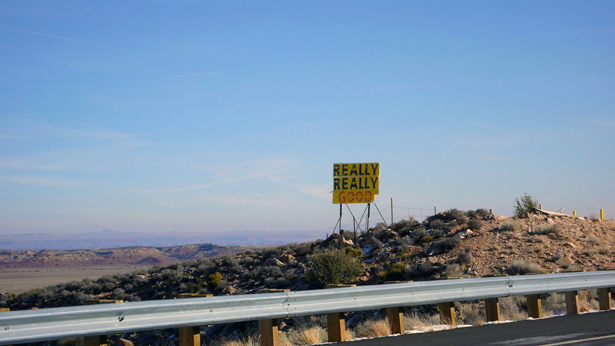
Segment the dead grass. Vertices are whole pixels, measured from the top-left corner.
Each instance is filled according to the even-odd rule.
[[[509,321],[513,321],[524,320],[528,318],[527,311],[523,308],[526,304],[526,297],[522,296],[511,296],[507,297],[499,298],[500,311],[501,319]]]
[[[325,342],[328,339],[326,331],[322,328],[318,326],[310,326],[312,327],[301,328],[297,330],[292,330],[287,333],[287,337],[289,341],[292,345],[304,346],[305,345],[311,345]]]
[[[527,274],[539,274],[544,272],[543,268],[539,264],[526,260],[515,260],[510,268],[513,274],[518,274],[522,275]]]
[[[248,336],[250,337],[245,338],[221,341],[221,345],[224,346],[260,346],[260,336],[254,335]]]
[[[460,309],[460,318],[462,323],[468,325],[479,326],[485,324],[486,320],[485,316],[484,309],[480,309],[478,305],[472,303],[468,303],[462,305]]]
[[[380,320],[368,320],[361,323],[355,328],[356,337],[372,338],[385,336],[390,335],[390,330],[389,325],[387,320],[384,319]]]
[[[404,328],[407,330],[421,330],[430,328],[436,325],[440,325],[440,318],[438,314],[427,315],[421,314],[413,314],[409,315],[404,315]]]

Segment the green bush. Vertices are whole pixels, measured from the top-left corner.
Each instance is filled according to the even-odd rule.
[[[211,290],[217,289],[220,284],[222,280],[222,276],[219,272],[215,272],[215,273],[208,276],[207,283],[208,288],[213,289]]]
[[[313,255],[309,261],[309,265],[310,269],[306,271],[305,279],[309,287],[314,288],[323,288],[327,285],[332,284],[350,284],[356,282],[357,277],[364,272],[362,263],[353,256],[339,250],[330,250],[323,253]]]
[[[430,236],[429,235],[422,237],[421,240],[422,243],[427,243],[433,241],[433,236]]]
[[[467,224],[468,228],[472,230],[480,230],[482,226],[482,222],[481,221],[476,219],[471,219],[473,220],[469,220]]]
[[[386,274],[387,278],[391,280],[397,280],[401,278],[404,273],[406,268],[406,264],[401,262],[397,262],[392,265],[389,269]]]
[[[521,218],[526,217],[531,213],[538,209],[539,205],[539,201],[526,194],[520,198],[515,199],[516,204],[514,207],[514,216]]]
[[[474,210],[470,210],[466,212],[466,214],[468,217],[475,218],[485,218],[489,216],[491,214],[490,213],[487,209],[481,208]]]
[[[460,240],[456,238],[447,238],[436,241],[432,246],[434,255],[445,253],[453,249],[460,244]]]
[[[362,252],[360,249],[352,247],[351,248],[350,246],[345,248],[345,253],[352,256],[357,257],[361,256]]]

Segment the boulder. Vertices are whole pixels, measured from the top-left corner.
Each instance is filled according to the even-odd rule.
[[[472,235],[473,233],[474,232],[469,229],[468,229],[457,232],[453,237],[460,240],[465,238],[468,236]]]
[[[119,338],[118,346],[134,346],[134,343],[129,340],[123,338]]]
[[[295,257],[289,254],[284,254],[286,255],[281,256],[279,260],[284,263],[286,264],[294,260],[295,258]]]
[[[281,266],[285,264],[276,258],[269,258],[271,259],[267,259],[263,264],[263,266]]]
[[[556,261],[556,265],[557,264],[561,267],[566,268],[574,264],[574,260],[569,256],[565,256]]]

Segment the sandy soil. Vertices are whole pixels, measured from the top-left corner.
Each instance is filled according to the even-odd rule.
[[[123,265],[119,266],[104,266],[77,268],[0,268],[0,292],[11,292],[20,293],[25,292],[33,288],[49,286],[76,280],[81,280],[85,278],[95,279],[104,275],[110,275],[128,273],[138,270],[150,268],[150,266]]]

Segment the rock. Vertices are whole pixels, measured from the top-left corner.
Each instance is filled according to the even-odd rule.
[[[347,247],[345,246],[350,246],[354,244],[352,240],[348,239],[347,241],[345,238],[342,237],[338,239],[338,247],[343,248]]]
[[[263,266],[282,266],[285,264],[276,258],[269,258],[271,259],[267,259],[263,264]]]
[[[556,261],[556,265],[557,264],[561,267],[566,268],[574,264],[574,260],[569,256],[565,256],[567,257],[563,257]]]
[[[438,263],[439,261],[439,259],[438,258],[434,256],[435,257],[429,257],[428,256],[427,261],[433,264]]]
[[[134,346],[134,343],[129,340],[121,338],[119,338],[119,342],[118,345],[121,346]]]
[[[574,243],[570,242],[568,242],[563,245],[569,247],[570,247],[574,249],[574,248],[578,248],[577,247]]]
[[[287,254],[282,256],[281,256],[279,260],[282,262],[286,264],[294,260],[295,258],[295,257],[289,254]]]
[[[387,241],[391,239],[398,239],[399,237],[398,233],[389,229],[387,229],[380,233],[378,237],[380,241]]]
[[[474,234],[472,233],[474,232],[469,229],[461,231],[460,231],[456,233],[453,237],[454,238],[456,238],[460,240],[463,239],[468,236]]]

